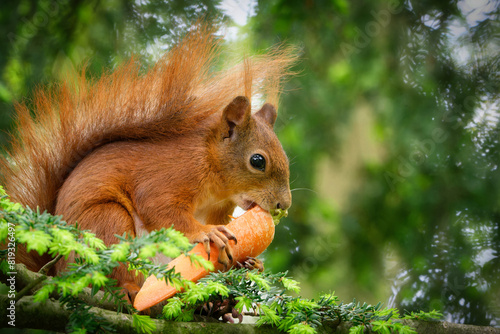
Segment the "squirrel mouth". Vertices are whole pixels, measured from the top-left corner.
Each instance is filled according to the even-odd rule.
[[[248,200],[244,200],[243,203],[242,209],[247,210],[249,210],[255,207],[256,206],[258,206],[256,205],[258,204],[253,201]]]

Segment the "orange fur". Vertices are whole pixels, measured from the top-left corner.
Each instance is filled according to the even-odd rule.
[[[1,181],[14,201],[55,214],[61,214],[69,222],[78,222],[82,228],[91,230],[108,244],[116,242],[114,235],[126,232],[133,235],[173,225],[188,236],[192,242],[213,242],[222,252],[221,262],[228,262],[232,252],[227,242],[232,233],[220,226],[228,223],[229,216],[236,205],[250,206],[253,201],[268,211],[278,206],[285,208],[290,205],[288,161],[272,129],[276,113],[272,106],[266,105],[252,116],[247,100],[237,95],[267,97],[276,104],[282,82],[296,58],[291,49],[280,48],[260,56],[246,59],[244,63],[215,72],[210,71],[220,53],[221,42],[214,34],[216,28],[200,25],[142,76],[134,59],[95,81],[87,80],[85,70],[76,81],[61,83],[54,91],[38,90],[34,97],[34,117],[23,103],[16,106],[18,135],[12,137],[12,148],[6,157],[0,159]],[[38,270],[48,259],[21,252],[20,258],[31,270]],[[265,172],[256,171],[249,163],[249,157],[256,152],[266,157],[268,163]],[[122,269],[114,273],[123,287],[135,279]]]

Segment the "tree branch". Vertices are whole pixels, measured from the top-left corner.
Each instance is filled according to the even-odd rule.
[[[32,295],[36,292],[36,288],[38,284],[49,277],[45,275],[28,270],[24,264],[16,264],[16,271],[15,280],[16,290],[21,292],[16,293],[16,301],[27,295]],[[104,294],[101,290],[94,295],[92,295],[90,288],[85,288],[82,293],[79,294],[79,299],[89,305],[113,311],[116,310],[116,305],[111,301],[103,301]],[[0,282],[7,284],[6,279],[12,277],[4,274],[0,271]],[[51,297],[58,298],[57,294],[55,294]]]
[[[13,312],[16,328],[22,328],[43,329],[64,332],[71,312],[63,307],[57,300],[51,299],[43,303],[35,303],[32,296],[24,296],[17,301],[12,312],[11,299],[4,295],[0,295],[0,328],[8,328],[11,319],[7,316]],[[250,324],[227,324],[215,322],[192,322],[188,323],[172,322],[153,319],[157,327],[156,333],[184,333],[195,334],[210,331],[224,333],[253,333],[257,334],[280,333],[277,329],[266,326],[260,327]],[[92,297],[91,288],[86,288],[79,298],[87,304],[92,305],[91,312],[100,316],[117,329],[118,333],[136,333],[132,325],[132,316],[116,312],[114,302],[102,302],[104,292],[100,291]],[[446,322],[431,322],[411,320],[404,320],[403,323],[416,329],[418,333],[434,334],[461,333],[484,334],[500,334],[500,328],[465,325]],[[29,271],[23,264],[17,264],[16,269],[16,288],[28,291],[30,293],[34,293],[33,288],[26,289],[30,286],[37,286],[33,283],[47,276]],[[337,327],[325,327],[318,330],[318,333],[332,333],[347,334],[352,324],[348,323],[342,323]],[[7,283],[6,279],[11,277],[0,272],[0,281]]]
[[[47,276],[43,274],[39,274],[39,276],[37,277],[27,285],[20,291],[17,293],[15,298],[16,302],[24,296],[28,294],[33,290],[37,290],[38,286],[44,281],[47,279]]]
[[[70,311],[66,309],[56,300],[49,300],[44,303],[35,303],[32,296],[25,296],[18,301],[15,306],[15,327],[20,328],[28,328],[58,331],[64,331],[69,319]],[[204,322],[196,322],[184,323],[153,319],[156,325],[156,330],[152,333],[176,333],[203,334],[208,332],[254,334],[271,334],[280,333],[277,329],[267,326],[258,327],[251,324],[231,324]],[[418,333],[434,334],[463,333],[484,334],[482,333],[500,334],[500,328],[485,327],[456,324],[445,322],[405,321],[404,323],[417,329]],[[93,307],[89,311],[103,318],[119,332],[124,334],[137,333],[133,327],[133,316]],[[0,295],[0,328],[10,328],[8,315],[11,314],[9,310],[10,300],[6,295]],[[317,333],[348,333],[351,324],[343,323],[335,329],[331,328],[320,328]]]
[[[15,326],[18,328],[27,328],[60,331],[64,332],[70,316],[70,311],[61,306],[59,302],[54,300],[47,300],[44,304],[34,302],[32,296],[27,296],[22,298],[16,303],[15,314]],[[232,324],[196,322],[186,323],[165,321],[153,319],[156,325],[156,330],[152,333],[177,333],[204,334],[208,332],[235,333],[240,333],[244,334],[248,333],[265,334],[277,333],[277,330],[270,327],[258,327],[248,324]],[[116,329],[118,333],[127,334],[137,333],[132,326],[133,321],[131,315],[123,314],[94,307],[89,311],[103,318]],[[9,327],[7,313],[7,308],[10,302],[6,295],[0,295],[0,317],[1,315],[0,327],[5,328]]]

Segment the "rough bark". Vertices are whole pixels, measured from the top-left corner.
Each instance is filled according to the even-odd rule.
[[[32,296],[23,296],[15,305],[15,328],[24,328],[41,329],[64,332],[71,312],[64,307],[55,299],[50,299],[43,303],[35,303]],[[154,320],[157,329],[153,333],[181,333],[196,334],[215,333],[219,334],[228,333],[257,334],[280,333],[277,329],[267,326],[258,327],[252,324],[226,324],[218,322],[196,322],[184,323],[159,320]],[[119,334],[137,333],[132,325],[133,321],[131,315],[112,311],[114,304],[101,302],[102,292],[91,297],[90,289],[86,289],[80,296],[86,303],[93,306],[89,311],[102,317],[116,329]],[[405,320],[404,323],[416,329],[418,333],[433,334],[442,334],[451,333],[455,334],[467,333],[478,334],[483,333],[500,334],[500,328],[486,327],[457,324],[446,322],[433,322]],[[20,290],[39,278],[41,274],[31,272],[23,265],[17,265],[17,272],[15,277],[16,289]],[[13,327],[8,323],[12,320],[7,316],[12,312],[8,308],[12,309],[11,302],[12,298],[6,295],[0,295],[0,328],[6,328]],[[320,329],[318,333],[337,333],[342,334],[350,332],[351,323],[343,323],[336,328],[327,327]],[[6,283],[9,275],[0,274],[0,281]]]
[[[32,296],[26,296],[17,301],[15,313],[15,327],[24,328],[43,329],[64,332],[71,312],[61,306],[59,302],[51,299],[42,304],[34,302]],[[266,326],[258,327],[251,324],[227,324],[215,322],[196,322],[184,323],[159,320],[154,320],[157,328],[153,333],[184,333],[193,334],[226,333],[259,334],[280,333],[277,329]],[[418,333],[433,334],[444,334],[477,333],[500,334],[500,328],[465,325],[441,322],[410,321],[406,320],[404,322],[416,329]],[[137,333],[132,325],[132,316],[125,314],[94,307],[90,311],[101,316],[122,334]],[[5,295],[0,295],[0,328],[10,328],[7,308],[11,300]],[[343,323],[337,329],[329,328],[320,329],[318,333],[337,333],[342,334],[349,333],[350,323]]]

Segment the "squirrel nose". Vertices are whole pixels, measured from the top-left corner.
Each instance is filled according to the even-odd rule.
[[[278,209],[287,210],[291,205],[291,196],[288,196],[288,198],[282,200],[276,204],[276,209]]]

